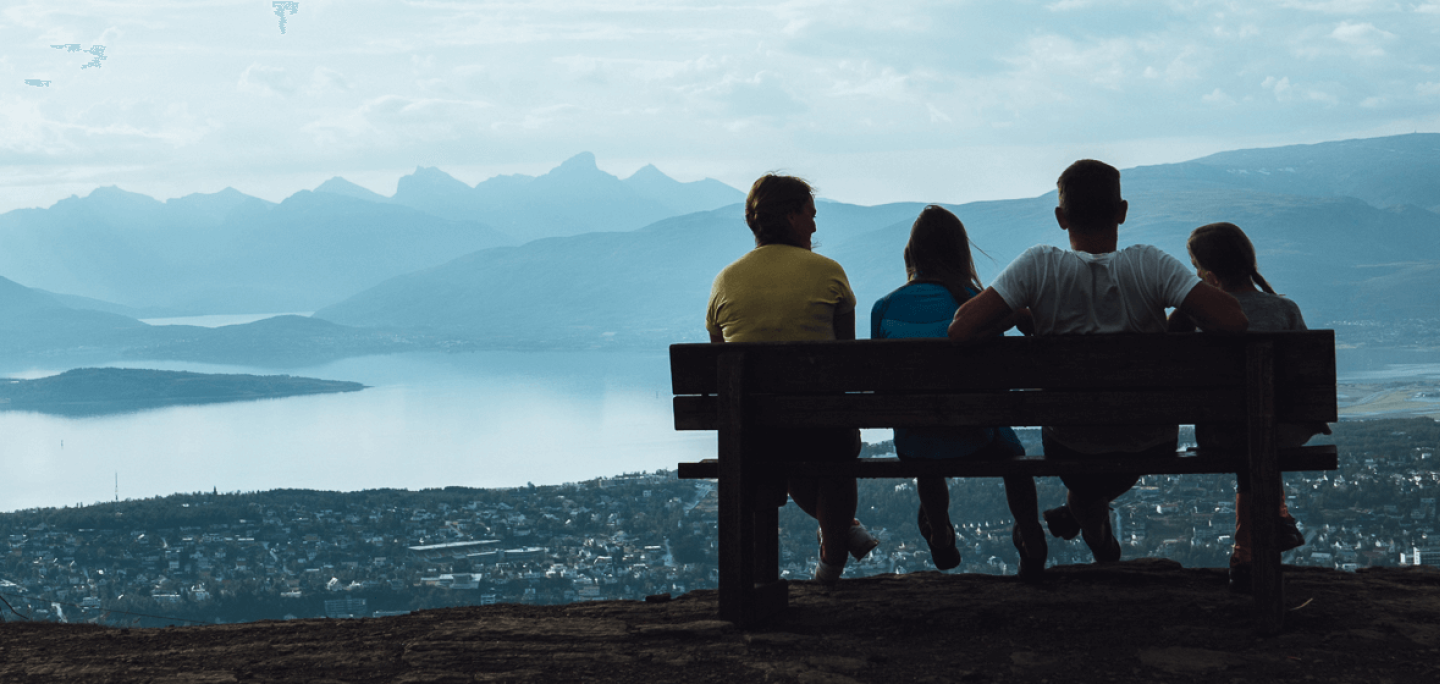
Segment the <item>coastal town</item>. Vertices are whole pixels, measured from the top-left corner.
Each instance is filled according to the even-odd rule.
[[[676,479],[674,471],[655,471],[560,485],[494,489],[372,490],[348,493],[289,490],[253,493],[202,493],[0,514],[0,595],[4,620],[38,620],[148,626],[320,617],[370,617],[444,606],[507,603],[552,604],[594,600],[653,600],[716,586],[716,494],[714,482]],[[1435,537],[1439,427],[1429,418],[1340,422],[1332,439],[1341,449],[1341,469],[1333,472],[1286,474],[1287,499],[1309,542],[1284,556],[1287,563],[1351,571],[1374,566],[1440,564],[1440,542]],[[1224,567],[1234,527],[1233,479],[1220,476],[1149,476],[1116,503],[1115,520],[1126,558],[1166,556],[1188,567]],[[861,481],[859,516],[883,542],[870,556],[847,567],[846,577],[933,570],[925,544],[914,527],[914,483],[901,480]],[[964,561],[955,572],[1014,575],[1016,558],[999,479],[952,480],[952,509]],[[781,571],[788,580],[809,579],[815,563],[815,524],[792,504],[781,510]],[[1091,557],[1081,541],[1050,540],[1050,564],[1089,563]],[[1041,506],[1064,497],[1058,480],[1039,480]],[[888,443],[866,445],[867,456],[887,456]]]

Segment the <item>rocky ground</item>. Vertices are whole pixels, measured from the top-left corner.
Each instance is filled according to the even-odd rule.
[[[847,580],[830,589],[807,582],[791,585],[791,609],[765,627],[747,632],[715,619],[716,595],[711,591],[693,592],[667,602],[601,602],[541,607],[506,605],[439,610],[382,619],[293,621],[146,630],[14,622],[0,625],[0,682],[304,682],[308,683],[544,681],[663,682],[1024,682],[1090,684],[1117,682],[1354,682],[1402,684],[1440,682],[1440,569],[1377,569],[1354,574],[1303,568],[1287,569],[1288,630],[1276,638],[1259,638],[1252,632],[1250,599],[1226,592],[1223,570],[1182,568],[1167,560],[1141,559],[1105,566],[1068,566],[1051,569],[1045,585],[1030,587],[1007,577],[926,573]]]

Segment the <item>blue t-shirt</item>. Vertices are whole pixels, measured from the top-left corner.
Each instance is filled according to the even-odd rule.
[[[943,285],[924,281],[910,283],[880,298],[871,309],[871,339],[930,338],[944,338],[959,305]],[[945,428],[894,428],[894,440],[897,452],[902,457],[938,459],[966,457],[988,446],[997,439],[1003,441],[1014,456],[1024,455],[1024,450],[1014,432],[1008,427],[992,428],[949,427]],[[967,299],[976,295],[977,290],[966,288]]]

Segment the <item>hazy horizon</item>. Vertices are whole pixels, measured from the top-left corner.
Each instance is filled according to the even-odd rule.
[[[910,3],[899,6],[801,0],[760,7],[740,3],[548,2],[523,5],[447,1],[305,0],[281,22],[269,0],[217,0],[180,4],[165,0],[47,2],[22,0],[0,10],[0,188],[0,211],[42,206],[110,184],[163,199],[230,188],[274,202],[337,175],[387,196],[398,178],[419,166],[436,166],[471,185],[498,174],[541,174],[578,152],[593,151],[604,170],[624,178],[649,162],[682,182],[712,177],[742,189],[764,171],[779,169],[807,176],[832,200],[869,205],[895,201],[961,202],[1036,196],[1049,190],[1060,168],[1077,157],[1097,157],[1123,167],[1183,161],[1220,151],[1440,130],[1440,79],[1433,75],[1440,2],[1213,2],[1153,4],[1116,0],[989,3]]]

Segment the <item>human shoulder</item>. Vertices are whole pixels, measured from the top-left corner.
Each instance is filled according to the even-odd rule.
[[[944,293],[948,295],[948,291],[942,284],[933,281],[917,280],[908,282],[885,295],[884,299],[897,299],[932,296],[938,293]]]
[[[1039,244],[1028,248],[1015,260],[1018,261],[1025,259],[1048,259],[1063,258],[1067,256],[1072,256],[1076,253],[1072,250],[1049,244]]]
[[[801,266],[809,269],[822,270],[835,270],[843,273],[843,268],[837,261],[808,249],[782,244],[769,244],[755,247],[739,261],[749,260],[771,264],[780,263]]]
[[[801,261],[810,262],[839,270],[843,272],[843,268],[837,261],[825,256],[806,249],[787,246],[783,246],[788,248],[786,256]]]
[[[1300,308],[1296,302],[1281,295],[1257,291],[1243,291],[1233,293],[1250,322],[1249,330],[1254,332],[1296,330],[1302,330],[1306,328]]]
[[[1131,259],[1140,259],[1148,261],[1179,261],[1176,257],[1153,245],[1147,244],[1133,244],[1117,250],[1117,254],[1122,255]]]
[[[1029,247],[1004,268],[992,281],[990,286],[1013,311],[1029,307],[1040,293],[1046,290],[1046,286],[1040,282],[1047,274],[1052,275],[1057,271],[1057,266],[1074,253],[1052,245],[1044,244]]]
[[[1012,277],[1016,274],[1039,268],[1043,268],[1072,259],[1077,258],[1078,254],[1071,250],[1047,244],[1030,246],[1018,256],[1002,271],[1002,275],[1009,273]],[[997,281],[1002,278],[997,277]]]

